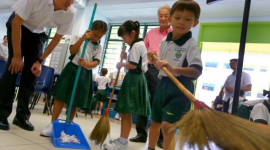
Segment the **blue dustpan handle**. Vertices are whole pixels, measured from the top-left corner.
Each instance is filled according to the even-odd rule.
[[[57,119],[54,121],[52,122],[59,123],[61,121],[62,121],[66,123],[65,121],[67,120],[61,119]],[[72,121],[68,121],[72,123],[70,124],[76,124],[76,123]]]
[[[74,98],[76,89],[77,87],[78,80],[80,75],[81,70],[81,66],[79,64],[78,68],[74,84],[71,97],[70,99],[69,108],[68,106],[67,116],[65,122],[66,123],[70,122],[69,121],[70,114]],[[95,4],[92,15],[90,22],[89,27],[88,29],[90,30],[91,29],[94,18],[95,12],[96,12],[97,4],[96,2]],[[88,43],[88,39],[86,39],[84,44],[83,51],[81,57],[82,58],[84,57],[85,51]]]

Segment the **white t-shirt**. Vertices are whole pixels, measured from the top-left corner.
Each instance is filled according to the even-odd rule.
[[[251,112],[250,119],[251,120],[257,123],[262,123],[270,126],[270,106],[267,102],[267,101],[262,102],[264,103],[260,103],[254,106]]]
[[[98,60],[96,61],[100,62],[102,52],[102,48],[100,44],[98,43],[94,44],[90,42],[90,41],[89,39],[86,50],[85,51],[84,60],[85,58],[86,62],[91,62],[95,60]],[[84,44],[86,42],[83,42],[82,45],[81,45],[79,50],[76,54],[72,61],[73,64],[74,62],[74,64],[79,66],[78,61],[80,57],[81,59],[81,55],[83,50]],[[74,45],[82,36],[83,35],[79,36],[75,35],[71,43],[71,45]],[[88,68],[86,69],[90,70],[93,68]]]
[[[104,76],[100,76],[96,78],[96,82],[98,86],[98,89],[103,90],[107,89],[106,88],[106,84],[110,82],[110,79],[108,77]]]
[[[249,85],[251,85],[251,79],[249,75],[250,74],[248,74],[244,72],[242,72],[242,76],[241,81],[240,88],[245,87]],[[236,75],[232,73],[232,74],[228,76],[224,84],[224,88],[230,87],[234,87],[235,85]],[[227,102],[229,97],[233,96],[234,92],[229,92],[225,91],[224,95],[223,100]]]
[[[177,40],[172,41],[172,32],[169,33],[166,38],[165,38],[161,41],[160,48],[160,52],[159,59],[168,61],[172,66],[177,67],[193,67],[197,69],[202,72],[202,64],[200,51],[195,40],[192,38],[191,31],[185,35],[181,38]],[[158,77],[162,79],[162,76],[168,76],[162,71],[164,70],[160,70],[159,73]],[[173,75],[178,77],[181,75],[175,74]]]
[[[18,0],[12,7],[12,8],[15,12],[17,14],[25,21],[23,24],[24,26],[34,33],[40,33],[44,32],[48,29],[54,28],[58,28],[56,33],[62,35],[70,35],[72,30],[75,14],[75,10],[73,6],[70,6],[67,10],[67,11],[60,10],[54,11],[54,9],[53,0]]]
[[[8,46],[6,45],[3,44],[5,43],[0,43],[0,58],[4,56],[5,57],[7,58],[8,56]]]
[[[129,51],[128,58],[127,56],[127,60],[130,64],[137,65],[138,65],[141,58],[142,64],[141,68],[143,72],[146,72],[148,68],[147,50],[144,42],[142,41],[138,41],[134,43],[131,47]],[[128,72],[128,69],[125,69],[125,72]]]

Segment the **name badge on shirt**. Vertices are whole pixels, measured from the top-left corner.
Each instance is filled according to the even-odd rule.
[[[99,47],[94,45],[93,48],[93,49],[95,52],[98,48]]]
[[[175,48],[176,54],[175,52],[175,57],[176,59],[174,60],[179,61],[179,57],[180,59],[182,55],[181,52],[183,52],[187,49],[185,48]]]

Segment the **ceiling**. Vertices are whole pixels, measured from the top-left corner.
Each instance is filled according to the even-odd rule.
[[[93,7],[96,2],[98,3],[97,12],[98,13],[107,18],[110,22],[114,22],[126,20],[130,19],[134,20],[145,21],[156,21],[157,11],[158,7],[166,4],[171,5],[176,1],[168,0],[112,0],[88,0],[88,1],[85,7]],[[199,3],[201,7],[201,18],[222,17],[241,17],[243,14],[245,0],[222,0],[211,5],[207,5],[205,0],[194,0]],[[251,5],[250,16],[270,16],[270,10],[269,8],[270,4],[270,0],[252,0]],[[0,17],[9,17],[11,10],[11,6],[18,0],[0,0]]]

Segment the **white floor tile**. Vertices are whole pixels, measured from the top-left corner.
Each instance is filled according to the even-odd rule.
[[[50,137],[46,138],[40,136],[40,131],[50,123],[51,117],[46,114],[42,114],[44,105],[40,104],[36,105],[35,109],[31,110],[31,115],[30,122],[35,126],[35,131],[27,131],[20,128],[12,124],[13,119],[16,113],[16,103],[14,103],[13,111],[8,120],[10,124],[11,130],[7,131],[0,130],[0,150],[4,149],[13,150],[19,150],[23,149],[28,150],[33,150],[31,149],[40,150],[46,149],[53,150],[63,150],[58,148],[55,148],[52,142]],[[74,122],[78,124],[82,130],[92,150],[99,150],[99,145],[97,145],[93,142],[88,139],[90,134],[98,121],[99,121],[99,118],[95,118],[91,119],[89,114],[86,118],[83,114],[78,113],[79,116],[74,119]],[[120,137],[120,124],[110,122],[111,131],[110,136],[106,139],[105,143],[108,143],[110,138],[113,139]],[[129,150],[146,150],[149,143],[137,143],[129,142]],[[137,135],[135,128],[132,128],[129,138],[133,137]],[[63,110],[59,118],[64,120],[66,116],[65,114],[65,110]],[[21,145],[27,146],[23,148]],[[156,150],[160,150],[160,149],[156,147]]]
[[[30,141],[23,138],[19,136],[14,134],[7,131],[6,133],[1,133],[0,136],[0,147],[7,146],[13,146],[25,144],[32,144],[34,143]]]
[[[30,145],[23,145],[9,146],[2,147],[2,149],[7,150],[48,150],[48,149],[43,147],[39,145],[32,144]]]

